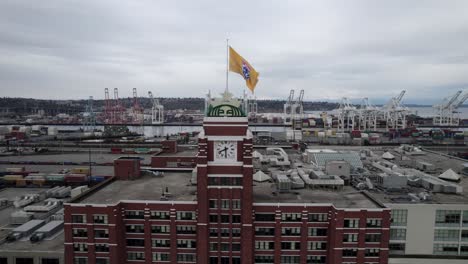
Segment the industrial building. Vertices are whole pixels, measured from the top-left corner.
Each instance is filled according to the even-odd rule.
[[[0,157],[0,170],[8,170],[8,162],[24,165],[23,170],[2,177],[3,182],[10,183],[0,194],[1,229],[0,263],[54,264],[71,263],[389,263],[463,263],[467,260],[468,230],[467,166],[464,160],[411,145],[393,146],[302,146],[298,144],[254,146],[254,136],[249,129],[247,117],[239,109],[241,103],[231,98],[226,101],[222,99],[210,99],[211,106],[204,120],[203,131],[197,136],[198,146],[178,146],[175,140],[162,140],[151,154],[124,154],[112,147],[110,154],[97,149],[93,155],[93,174],[87,178],[75,176],[73,169],[66,175],[57,173],[66,164],[86,167],[90,154],[86,152],[61,154],[10,156]],[[64,224],[60,223],[61,207],[65,207]],[[90,188],[80,184],[90,184]]]
[[[253,158],[252,134],[248,128],[248,120],[240,109],[240,102],[226,95],[223,99],[214,99],[209,101],[211,105],[204,120],[203,130],[198,137],[198,150],[195,161],[196,185],[192,182],[191,161],[166,160],[171,164],[176,163],[162,176],[137,175],[131,180],[117,180],[84,197],[79,202],[65,203],[65,263],[232,263],[388,263],[388,248],[390,221],[390,210],[366,193],[343,183],[338,191],[318,187],[313,189],[302,180],[309,178],[301,169],[299,163],[284,158],[285,152],[278,149],[267,149],[262,160]],[[274,163],[271,177],[273,181],[253,182],[254,168],[263,163]],[[127,171],[135,166],[131,161],[118,166],[132,166],[122,170]],[[328,176],[310,178],[325,181]]]

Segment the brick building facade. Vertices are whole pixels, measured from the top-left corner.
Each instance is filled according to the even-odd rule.
[[[211,263],[235,264],[243,263],[376,263],[383,264],[388,263],[388,249],[390,218],[390,210],[380,206],[345,208],[336,207],[332,201],[278,202],[278,197],[271,197],[271,202],[255,198],[252,177],[253,173],[252,156],[252,135],[248,128],[247,118],[242,116],[226,117],[214,117],[204,118],[204,130],[199,136],[199,145],[197,157],[197,182],[195,198],[191,200],[174,199],[169,201],[140,199],[122,200],[117,202],[96,204],[85,202],[65,205],[65,263],[93,264],[116,263]],[[153,187],[159,190],[162,185]]]

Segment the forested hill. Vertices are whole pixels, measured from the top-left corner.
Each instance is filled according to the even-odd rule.
[[[12,98],[4,97],[0,99],[0,110],[4,113],[6,112],[20,114],[28,114],[33,113],[38,110],[42,109],[49,113],[67,113],[72,114],[85,111],[88,100],[45,100],[26,98]],[[193,110],[202,110],[204,107],[204,98],[159,98],[160,101],[164,106],[166,110],[174,110],[178,109]],[[285,101],[283,100],[258,100],[258,108],[259,112],[282,112]],[[337,108],[339,104],[326,102],[304,102],[304,111],[323,110],[331,110]],[[94,111],[98,112],[104,110],[105,100],[92,100]],[[149,98],[138,98],[140,105],[146,108],[151,108],[151,102]],[[133,98],[121,98],[121,104],[125,107],[131,107],[133,103]]]

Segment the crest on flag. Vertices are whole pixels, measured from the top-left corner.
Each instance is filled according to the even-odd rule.
[[[250,79],[250,69],[248,65],[243,61],[242,62],[242,71],[244,79],[246,80]]]

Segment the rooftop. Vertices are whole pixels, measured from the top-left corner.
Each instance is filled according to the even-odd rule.
[[[413,202],[408,195],[410,193],[417,194],[428,191],[426,189],[419,187],[409,187],[396,192],[389,192],[381,190],[370,191],[375,198],[383,203],[415,203],[458,204],[468,204],[468,176],[462,175],[460,172],[462,171],[465,161],[455,158],[424,151],[424,155],[412,156],[408,156],[409,160],[402,160],[400,154],[390,149],[390,153],[396,157],[392,162],[402,168],[414,168],[418,162],[423,162],[433,164],[436,169],[432,172],[425,172],[428,174],[437,177],[448,169],[451,169],[457,173],[460,173],[461,179],[459,182],[453,182],[449,181],[447,182],[459,185],[463,188],[463,192],[460,194],[430,193],[431,198],[429,200]],[[378,155],[383,153],[374,150],[374,153]]]
[[[195,191],[196,193],[196,186],[191,185],[190,181],[191,177],[191,173],[185,172],[165,172],[163,177],[145,176],[135,180],[129,181],[114,181],[108,185],[82,200],[81,203],[92,204],[114,204],[122,200],[153,200],[158,201],[167,187],[171,196],[168,200],[185,201],[192,201],[196,200]]]
[[[64,253],[64,234],[63,229],[51,237],[46,238],[38,243],[30,243],[29,236],[25,238],[21,238],[20,240],[9,243],[3,243],[0,247],[0,252],[32,252],[30,251],[37,252],[42,252],[47,251],[45,252]]]
[[[63,252],[64,248],[64,239],[63,230],[53,236],[45,239],[38,243],[30,243],[29,236],[10,243],[3,243],[0,247],[0,252],[25,251],[23,252],[38,251]],[[10,216],[12,212],[21,211],[13,206],[8,207],[0,210],[0,241],[4,239],[15,228],[20,225],[10,225]],[[20,196],[28,194],[35,194],[46,190],[49,188],[8,188],[0,190],[0,198],[6,198],[11,201]],[[43,201],[36,203],[40,205]]]
[[[253,191],[253,200],[257,203],[330,203],[339,208],[379,208],[379,206],[361,192],[349,186],[344,186],[344,189],[338,190],[308,189],[310,188],[290,190],[292,192],[284,193],[275,193],[276,187],[274,183],[268,182],[259,183],[255,181]]]
[[[198,151],[197,147],[194,147],[191,149],[184,148],[181,152],[180,149],[178,152],[174,153],[162,153],[155,156],[173,156],[188,157],[186,156],[193,157],[191,156],[195,157],[196,156]]]

